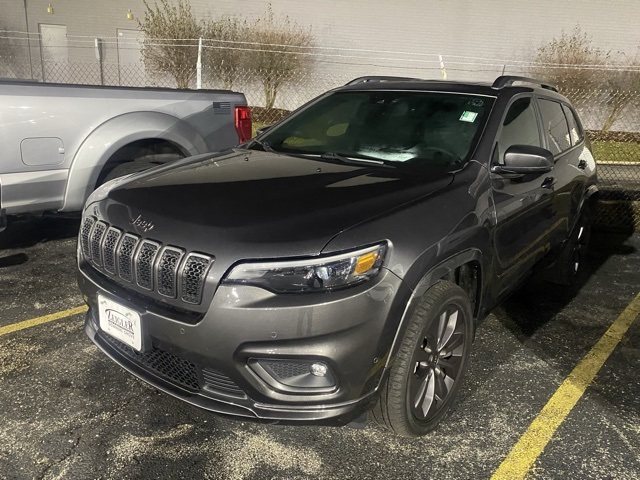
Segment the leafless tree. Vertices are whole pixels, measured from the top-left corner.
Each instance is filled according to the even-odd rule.
[[[557,85],[560,91],[570,96],[572,92],[585,92],[593,90],[602,85],[602,68],[609,59],[609,53],[602,50],[593,45],[592,38],[580,29],[577,25],[571,33],[562,32],[561,36],[553,39],[539,48],[532,69],[532,74],[538,77]]]
[[[24,58],[26,47],[19,44],[17,40],[10,38],[4,27],[0,24],[0,77],[15,78],[20,78],[28,75],[27,61]]]
[[[205,22],[194,15],[188,0],[177,0],[175,5],[171,5],[168,0],[160,0],[160,4],[156,3],[153,7],[144,0],[145,12],[144,19],[138,22],[140,29],[144,34],[144,39],[142,49],[142,56],[146,68],[151,74],[159,76],[166,75],[172,76],[176,81],[178,88],[188,88],[191,80],[195,77],[198,46],[198,38],[202,37],[206,29]]]
[[[561,36],[553,39],[539,48],[530,72],[535,76],[555,84],[561,92],[570,98],[578,107],[590,107],[595,105],[599,108],[605,107],[606,115],[602,127],[602,131],[609,131],[627,107],[640,103],[640,58],[629,59],[622,53],[616,56],[595,46],[591,37],[577,25],[571,33],[562,32]]]
[[[272,109],[278,93],[284,85],[305,74],[312,62],[309,47],[313,47],[313,37],[310,30],[294,23],[287,17],[277,19],[270,5],[264,15],[251,23],[232,17],[225,17],[215,20],[205,21],[195,16],[188,0],[176,0],[175,5],[163,0],[151,6],[144,0],[145,9],[144,20],[138,21],[140,29],[144,34],[142,54],[146,69],[155,76],[169,75],[174,78],[179,88],[187,88],[195,76],[199,38],[203,38],[204,51],[202,60],[211,77],[218,77],[226,88],[231,88],[241,74],[262,84],[265,96],[266,110]]]
[[[245,43],[248,35],[248,23],[232,17],[223,17],[209,22],[204,33],[204,53],[203,62],[211,76],[219,78],[225,88],[231,89],[239,77],[247,67],[247,51],[250,46]]]
[[[286,84],[305,74],[311,65],[312,58],[309,54],[314,42],[313,36],[310,29],[297,25],[287,17],[277,20],[270,5],[265,14],[254,22],[249,25],[247,38],[252,42],[246,56],[247,66],[262,85],[265,96],[265,107],[268,111],[274,106],[278,92]]]
[[[625,59],[616,70],[608,71],[603,84],[603,89],[607,98],[606,102],[609,108],[607,116],[602,128],[603,131],[609,131],[621,115],[625,108],[632,107],[640,108],[640,59],[636,58],[632,59]]]

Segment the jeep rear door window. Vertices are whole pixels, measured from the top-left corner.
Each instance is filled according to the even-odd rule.
[[[410,91],[344,91],[331,94],[320,99],[266,134],[260,140],[277,151],[295,154],[309,154],[313,155],[332,154],[353,158],[381,160],[387,163],[409,163],[421,166],[445,166],[463,163],[471,156],[494,100],[493,98],[451,93]]]
[[[530,97],[516,99],[508,110],[505,116],[499,136],[498,141],[498,156],[497,161],[500,165],[504,163],[504,154],[508,148],[514,145],[519,145],[542,146],[538,123],[532,100]]]
[[[566,105],[562,105],[566,118],[568,122],[571,140],[572,145],[576,145],[578,143],[583,140],[584,137],[581,129],[573,111]]]
[[[543,124],[549,150],[555,155],[563,152],[571,147],[571,143],[568,124],[560,103],[554,101],[543,99],[539,99],[539,104],[542,116]]]

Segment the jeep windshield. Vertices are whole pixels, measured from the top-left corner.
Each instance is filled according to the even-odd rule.
[[[339,91],[322,97],[261,136],[250,147],[276,152],[317,157],[328,160],[358,163],[358,159],[371,161],[363,164],[408,165],[430,167],[444,167],[463,164],[472,155],[493,103],[494,98],[445,92],[438,92],[378,90],[374,91]]]

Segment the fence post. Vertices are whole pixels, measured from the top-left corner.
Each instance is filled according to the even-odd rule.
[[[447,80],[447,75],[443,59],[443,57],[440,53],[439,55],[440,69],[441,69],[442,75],[444,80]]]
[[[196,63],[197,75],[196,86],[197,90],[202,88],[202,39],[200,36],[198,46],[197,65]]]
[[[24,11],[25,17],[25,23],[27,36],[28,52],[29,62],[30,74],[30,78],[33,79],[33,67],[31,47],[31,42],[30,40],[31,36],[29,26],[28,15],[27,4],[27,0],[23,0]]]
[[[94,38],[95,52],[95,56],[98,61],[99,65],[100,81],[100,85],[104,85],[104,69],[103,65],[102,44],[102,40],[98,38]]]

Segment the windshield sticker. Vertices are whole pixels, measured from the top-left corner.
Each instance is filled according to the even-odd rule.
[[[480,99],[470,99],[468,102],[469,105],[477,107],[482,107],[484,104],[484,100]]]
[[[464,111],[461,116],[459,120],[465,122],[473,123],[475,120],[478,114],[477,112],[468,111]]]

